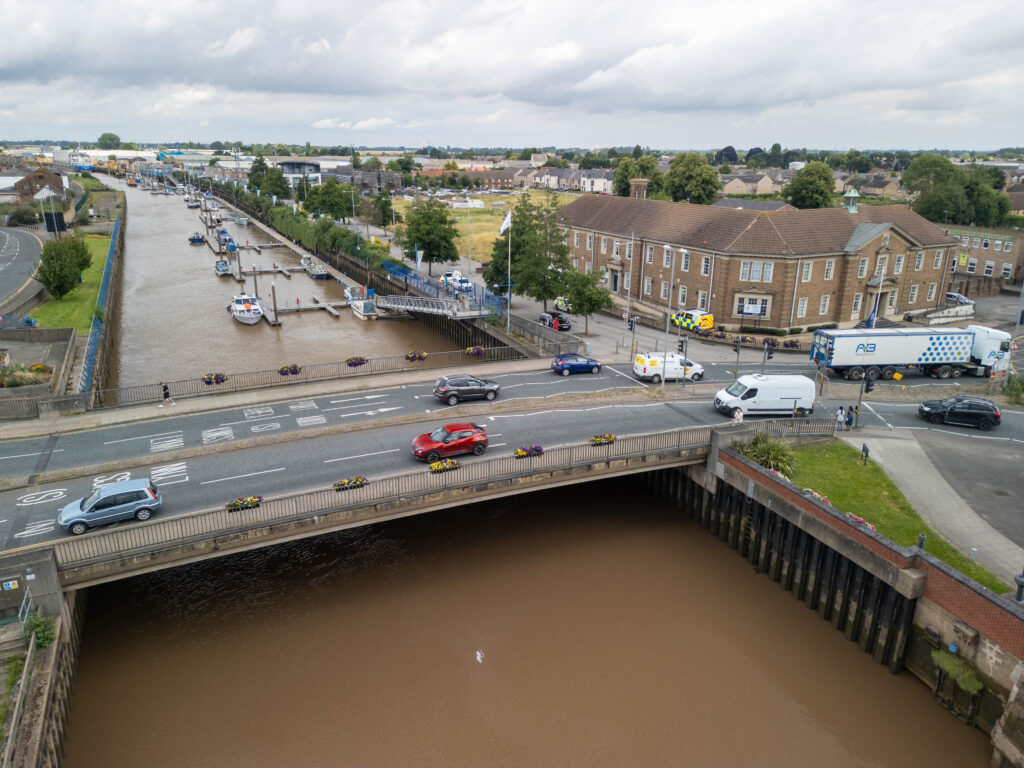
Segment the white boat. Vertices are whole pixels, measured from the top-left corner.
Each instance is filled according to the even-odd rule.
[[[315,263],[310,255],[301,255],[301,266],[311,278],[321,280],[328,278],[328,270],[324,265]]]
[[[229,261],[222,259],[220,259],[215,262],[215,271],[218,276],[229,276],[232,274],[233,270]]]
[[[376,310],[373,300],[359,300],[351,302],[351,307],[354,315],[361,320],[375,320],[379,317]]]
[[[232,218],[235,224],[240,225],[249,225],[249,218],[240,212],[235,210],[232,214]]]
[[[249,325],[258,323],[262,320],[264,315],[263,306],[263,300],[258,297],[246,294],[237,295],[232,298],[232,303],[228,305],[228,309],[236,321]]]

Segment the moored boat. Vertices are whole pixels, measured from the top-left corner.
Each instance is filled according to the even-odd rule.
[[[354,316],[361,320],[376,320],[378,316],[374,302],[371,300],[359,300],[351,302],[351,306]]]
[[[328,278],[328,270],[324,265],[315,263],[310,255],[301,255],[301,266],[304,270],[311,278],[320,280]]]
[[[192,245],[199,245],[204,244],[206,240],[204,235],[197,231],[192,234],[188,239],[188,242]]]
[[[235,224],[240,225],[249,225],[249,218],[240,212],[235,210],[231,215],[233,220]]]
[[[218,276],[222,277],[231,275],[233,271],[229,261],[222,259],[220,259],[215,262],[215,271]]]
[[[247,294],[233,296],[231,303],[228,308],[235,320],[241,323],[250,325],[258,323],[263,317],[263,302],[261,298]]]

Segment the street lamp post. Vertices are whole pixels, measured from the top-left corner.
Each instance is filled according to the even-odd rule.
[[[671,310],[672,296],[674,285],[674,277],[676,249],[672,249],[672,254],[670,272],[669,288],[666,303],[666,313],[665,330],[664,353],[661,386],[662,392],[664,392],[665,384],[665,375],[667,372],[667,367],[669,352],[669,334],[671,319]],[[680,253],[684,253],[685,249],[680,249]],[[685,365],[683,372],[685,376]]]

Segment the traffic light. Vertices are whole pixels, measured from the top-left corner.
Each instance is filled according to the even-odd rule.
[[[774,349],[771,345],[765,344],[766,352],[766,360],[771,360],[774,356]]]
[[[865,378],[864,390],[865,394],[870,393],[874,388],[874,381],[869,378]]]
[[[739,352],[741,348],[741,344],[739,339],[735,339],[733,344],[733,348],[735,352],[739,353]]]
[[[627,321],[628,326],[628,330],[632,331],[635,329],[636,319],[635,317],[630,317]]]
[[[686,343],[682,340],[680,340],[677,344],[677,350],[680,354],[684,352]]]

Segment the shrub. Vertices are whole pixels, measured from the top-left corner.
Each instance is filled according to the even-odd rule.
[[[789,329],[789,334],[795,335],[798,334],[802,333],[804,329],[801,327],[795,327]]]
[[[1024,383],[1020,376],[1010,374],[1007,379],[1006,386],[1004,392],[1007,399],[1011,402],[1017,404],[1021,403],[1024,392]]]
[[[8,693],[12,690],[19,680],[24,668],[24,657],[20,656],[15,656],[9,661],[7,680],[7,687],[6,689]]]
[[[807,329],[808,332],[813,332],[820,329],[831,329],[839,327],[837,323],[827,323],[822,325],[809,326]]]
[[[781,336],[787,335],[787,329],[773,328],[763,327],[759,329],[754,326],[741,326],[739,330],[742,333],[748,333]]]
[[[8,223],[12,226],[19,226],[36,224],[37,216],[34,207],[27,205],[19,205],[14,207],[9,216]]]
[[[792,473],[794,465],[794,454],[790,447],[782,441],[763,433],[757,435],[750,443],[738,443],[733,446],[736,451],[750,460],[768,469],[787,475]]]
[[[34,634],[36,638],[37,647],[41,650],[47,647],[54,641],[56,636],[54,618],[43,616],[36,611],[29,615],[24,623],[24,636],[28,639]]]

